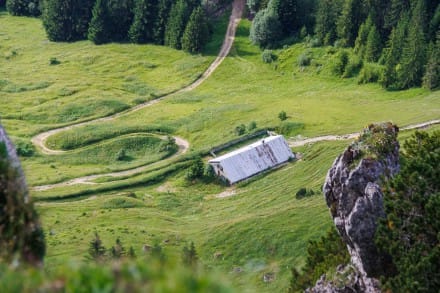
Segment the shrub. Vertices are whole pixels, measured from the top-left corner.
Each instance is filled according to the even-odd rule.
[[[262,61],[265,63],[271,63],[275,61],[276,61],[277,57],[273,52],[272,50],[267,50],[267,49],[263,51],[262,56]]]
[[[334,75],[338,76],[342,76],[344,72],[349,60],[349,56],[348,52],[344,50],[340,50],[334,57],[332,60],[331,67],[331,71]]]
[[[363,67],[359,74],[357,82],[359,83],[357,84],[362,84],[378,82],[381,78],[383,73],[383,67],[379,65],[376,64],[366,63]]]
[[[19,141],[16,145],[16,149],[17,155],[24,157],[28,157],[32,156],[35,152],[35,150],[34,146],[30,143]]]
[[[356,55],[351,55],[348,63],[346,66],[342,77],[344,78],[348,78],[353,77],[358,74],[361,69],[363,65],[363,62],[361,58]]]
[[[285,111],[281,111],[278,115],[278,118],[282,121],[286,120],[288,118],[286,113]]]
[[[202,178],[204,173],[204,164],[201,158],[202,157],[197,157],[190,166],[188,170],[186,175],[186,179],[190,181],[198,178]]]
[[[57,65],[61,63],[58,59],[57,61],[57,58],[53,57],[51,57],[49,63],[49,65]]]
[[[117,161],[121,161],[125,160],[127,156],[126,153],[125,149],[121,149],[121,151],[120,149],[116,155],[116,159]]]
[[[306,197],[312,196],[316,193],[311,189],[309,189],[302,187],[296,192],[295,196],[298,200],[299,199]]]
[[[236,135],[241,136],[239,135],[243,135],[246,131],[246,126],[243,124],[236,126],[235,131]]]
[[[308,52],[304,52],[298,56],[298,65],[301,66],[309,66],[311,62],[311,57],[310,57]]]
[[[250,122],[248,126],[248,130],[249,132],[257,128],[257,123],[255,121],[251,121],[253,122]]]

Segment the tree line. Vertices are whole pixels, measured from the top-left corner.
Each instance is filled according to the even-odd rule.
[[[210,26],[205,12],[201,5],[200,0],[72,0],[6,0],[6,8],[11,15],[36,16],[41,16],[49,40],[59,42],[69,42],[88,39],[97,44],[102,44],[110,42],[124,42],[128,41],[141,44],[150,43],[168,46],[177,49],[182,49],[191,53],[199,53],[210,38]]]
[[[250,13],[255,15],[250,32],[251,41],[263,48],[273,48],[279,46],[290,39],[297,39],[306,35],[313,35],[316,45],[353,48],[356,55],[360,57],[363,62],[378,63],[383,67],[383,72],[379,82],[387,89],[395,90],[421,86],[433,89],[440,87],[440,5],[438,0],[279,0],[246,0]]]

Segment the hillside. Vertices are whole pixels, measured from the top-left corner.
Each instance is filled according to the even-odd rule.
[[[230,53],[208,78],[190,90],[168,95],[191,84],[201,76],[215,58],[226,30],[228,14],[216,21],[213,39],[203,54],[194,55],[157,45],[111,44],[96,46],[88,41],[72,43],[52,43],[47,40],[39,19],[16,17],[1,13],[0,58],[0,88],[3,104],[0,110],[3,124],[17,145],[33,149],[33,154],[21,158],[30,187],[63,182],[87,175],[104,174],[102,178],[90,180],[92,184],[79,184],[32,191],[44,227],[48,247],[46,266],[57,266],[70,259],[83,260],[95,230],[108,246],[118,237],[141,255],[143,246],[160,243],[170,257],[178,257],[184,245],[193,240],[204,266],[227,275],[241,291],[279,292],[287,289],[292,265],[299,268],[304,265],[307,242],[323,235],[332,224],[321,191],[325,176],[334,159],[347,146],[347,141],[320,142],[292,148],[303,157],[279,169],[231,187],[201,181],[189,182],[184,177],[194,156],[237,137],[235,127],[255,122],[257,129],[275,128],[293,142],[302,138],[333,134],[342,135],[358,131],[372,121],[392,121],[401,127],[440,118],[440,92],[417,88],[401,91],[387,91],[376,84],[358,85],[355,78],[340,79],[326,72],[328,63],[334,53],[327,47],[308,49],[318,65],[302,68],[297,60],[307,47],[303,42],[273,51],[278,57],[277,64],[264,64],[261,59],[262,51],[249,41],[250,20],[241,19]],[[67,150],[61,154],[45,154],[30,145],[33,137],[48,130],[86,122],[91,122],[47,136],[46,145],[51,150]],[[175,136],[189,142],[189,148],[185,153],[160,151],[165,136]],[[314,196],[296,200],[295,194],[302,188],[314,190]],[[110,178],[107,173],[133,169],[143,167],[138,172]],[[118,160],[117,155],[123,149],[129,159]],[[283,122],[277,117],[284,110],[289,118]],[[263,275],[275,276],[272,282],[263,282]],[[157,101],[146,107],[137,107],[150,101]],[[122,112],[111,119],[98,119]]]

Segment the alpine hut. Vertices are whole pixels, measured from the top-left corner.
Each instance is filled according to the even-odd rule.
[[[249,145],[236,150],[224,155],[215,158],[209,161],[209,163],[213,168],[217,176],[221,177],[230,184],[238,182],[281,164],[295,157],[283,136],[281,135],[267,137]]]

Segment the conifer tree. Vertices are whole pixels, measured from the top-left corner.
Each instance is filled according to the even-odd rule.
[[[295,30],[299,29],[298,25],[297,6],[297,0],[270,0],[269,6],[277,13],[279,21],[282,27],[283,35],[291,35]]]
[[[46,0],[44,9],[42,17],[44,26],[49,40],[54,41],[71,41],[75,40],[74,27],[72,16],[73,12],[72,1],[68,0]]]
[[[431,90],[440,88],[440,29],[437,33],[437,38],[436,43],[431,44],[430,49],[429,59],[427,64],[425,73],[423,79],[423,86]]]
[[[365,54],[364,58],[369,62],[376,62],[378,59],[380,55],[382,46],[381,43],[380,36],[377,30],[375,25],[372,25],[368,34],[366,47],[365,50]]]
[[[106,2],[105,0],[97,0],[93,8],[92,15],[92,19],[89,25],[88,34],[88,39],[96,44],[101,44],[107,42],[109,38],[106,31],[107,23],[107,18],[108,16]]]
[[[157,11],[157,0],[137,0],[136,2],[134,18],[133,22],[128,33],[130,41],[134,43],[145,43],[153,41],[154,37],[153,33],[154,27],[154,22],[156,17]]]
[[[11,15],[22,16],[37,16],[41,14],[39,0],[7,0],[6,3],[6,7],[8,11]],[[3,5],[0,5],[0,6],[4,6],[4,2],[3,0]]]
[[[353,46],[358,32],[361,24],[365,19],[363,11],[362,0],[345,0],[341,14],[337,21],[337,30],[338,36],[343,46]]]
[[[153,32],[154,36],[154,43],[161,45],[165,44],[164,43],[165,27],[166,29],[167,22],[172,4],[172,0],[158,0],[157,14],[155,19]]]
[[[354,52],[360,57],[363,58],[365,54],[365,50],[367,45],[368,37],[371,29],[373,25],[371,15],[370,15],[364,23],[360,26],[359,30],[358,35],[355,42]]]
[[[196,251],[195,246],[193,242],[191,242],[189,248],[185,245],[182,252],[182,261],[184,265],[191,267],[196,267],[198,260],[198,256]]]
[[[207,41],[209,37],[209,30],[208,25],[205,14],[202,8],[198,7],[192,13],[189,20],[182,38],[182,49],[188,52],[192,53],[196,53],[200,52]]]
[[[95,232],[94,238],[90,241],[89,246],[89,251],[88,249],[89,257],[92,259],[96,261],[101,261],[104,259],[106,250],[102,243],[102,242],[97,232]]]
[[[341,0],[320,0],[317,7],[316,18],[315,33],[318,38],[323,45],[332,45],[337,38],[336,27],[336,22],[341,5]]]
[[[126,252],[124,247],[123,247],[122,243],[118,237],[116,240],[116,242],[114,246],[113,245],[110,251],[112,258],[116,259],[120,259],[121,257],[125,256]]]
[[[164,44],[170,47],[177,49],[181,49],[181,39],[183,35],[188,19],[189,15],[189,8],[187,2],[184,0],[178,0],[172,7],[170,13],[167,23],[165,31],[165,35]]]
[[[398,87],[402,89],[421,85],[422,79],[424,72],[424,67],[426,63],[426,52],[427,46],[423,26],[425,8],[424,4],[424,0],[418,0],[416,5],[412,13],[411,21],[408,29],[408,33],[403,45],[401,61],[402,67],[397,73],[398,83]]]
[[[397,89],[397,69],[401,67],[400,62],[402,51],[403,41],[406,37],[408,24],[408,16],[406,13],[399,22],[397,26],[392,30],[386,51],[385,56],[385,67],[383,75],[381,80],[381,84],[388,89]]]

